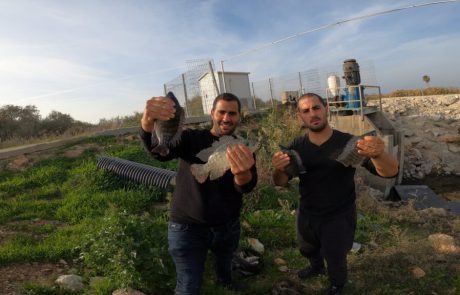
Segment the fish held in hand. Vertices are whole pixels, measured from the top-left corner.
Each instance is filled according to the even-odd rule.
[[[281,145],[279,145],[280,148],[282,152],[287,154],[289,157],[290,161],[288,165],[284,168],[285,173],[291,177],[295,177],[301,174],[305,174],[306,170],[302,162],[300,155],[296,151],[292,149],[288,149],[288,148]]]
[[[169,147],[177,145],[179,141],[182,131],[185,118],[184,111],[179,102],[175,96],[172,92],[168,92],[167,97],[172,100],[175,104],[175,113],[174,117],[166,121],[156,120],[154,127],[154,133],[152,133],[152,142],[158,142],[158,145],[153,148],[150,152],[165,156],[169,154]]]
[[[337,158],[336,161],[340,162],[342,164],[347,167],[350,166],[356,167],[360,166],[363,162],[365,158],[366,157],[358,153],[357,148],[357,141],[361,139],[361,137],[357,136],[353,136],[347,143],[340,154]]]
[[[232,145],[241,144],[245,144],[245,140],[241,138],[236,138],[232,136],[226,135],[221,137],[218,141],[216,141],[209,147],[200,151],[196,156],[202,161],[207,163],[203,164],[191,164],[191,172],[199,183],[204,183],[207,179],[214,180],[219,178],[223,176],[226,171],[230,169],[230,164],[227,159],[226,154],[227,148]],[[249,147],[253,153],[257,148],[257,144]]]

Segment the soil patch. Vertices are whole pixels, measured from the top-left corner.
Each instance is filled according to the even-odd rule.
[[[16,264],[5,266],[0,266],[0,294],[5,295],[19,295],[22,287],[24,283],[28,282],[47,285],[52,285],[54,281],[58,276],[66,273],[68,266],[64,264],[40,263],[26,263],[22,264]]]

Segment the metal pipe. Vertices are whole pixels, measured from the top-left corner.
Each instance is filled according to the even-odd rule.
[[[186,117],[189,117],[188,104],[188,97],[186,87],[185,79],[185,75],[183,74],[181,75],[182,77],[183,88],[185,100],[185,111]]]
[[[256,100],[254,88],[254,84],[255,83],[251,82],[252,90],[253,100],[254,110],[255,110],[257,109]]]
[[[298,72],[299,77],[300,89],[299,97],[303,95],[304,94],[303,92],[303,88],[301,76],[301,72]]]
[[[214,86],[215,90],[217,94],[216,96],[220,95],[222,93],[217,85],[217,82],[215,76],[214,69],[213,69],[211,61],[209,61],[209,63],[210,73],[211,73]]]
[[[271,81],[271,78],[269,78],[269,85],[270,93],[272,108],[274,108],[274,102],[273,93]]]
[[[227,92],[226,87],[225,77],[224,66],[224,62],[225,61],[221,60],[221,66],[222,74],[223,86],[224,92]]]
[[[358,87],[359,95],[360,107],[361,117],[361,121],[364,121],[363,103],[363,97],[362,88],[359,84],[357,87]]]

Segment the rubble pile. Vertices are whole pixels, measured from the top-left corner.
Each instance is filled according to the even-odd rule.
[[[460,95],[441,95],[434,96],[391,98],[382,99],[382,104],[383,110],[387,116],[392,122],[395,128],[403,132],[404,136],[405,159],[404,160],[404,177],[409,178],[422,179],[426,176],[431,175],[436,176],[455,175],[460,176]],[[378,101],[372,101],[367,105],[377,105]]]

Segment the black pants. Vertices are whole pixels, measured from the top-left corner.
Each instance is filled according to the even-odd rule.
[[[300,212],[297,215],[297,233],[301,254],[309,259],[312,266],[316,268],[324,267],[324,259],[326,260],[329,279],[332,285],[342,286],[346,283],[347,275],[347,254],[350,250],[353,244],[357,218],[355,205],[346,211],[326,219],[306,216]]]

